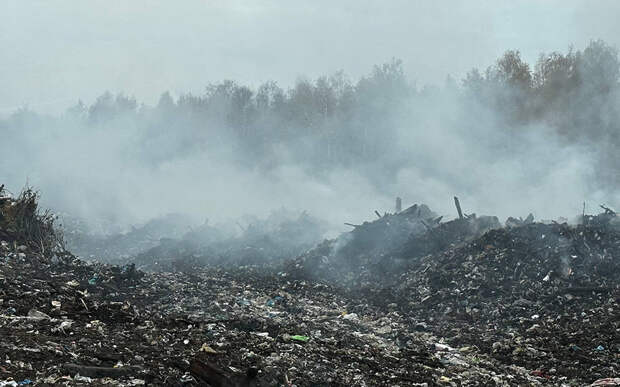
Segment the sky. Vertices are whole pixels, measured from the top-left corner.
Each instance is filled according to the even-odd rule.
[[[174,95],[202,92],[208,83],[229,79],[254,86],[271,79],[288,88],[300,77],[312,78],[342,70],[354,80],[370,72],[373,65],[384,63],[395,57],[403,60],[408,77],[419,85],[443,83],[448,75],[460,80],[472,67],[485,68],[509,48],[518,50],[532,64],[541,52],[565,51],[572,45],[581,49],[592,39],[600,38],[613,45],[620,46],[620,37],[617,17],[620,13],[620,2],[609,0],[526,0],[518,1],[484,0],[453,1],[421,0],[416,1],[318,0],[228,1],[186,0],[182,1],[52,0],[1,0],[0,5],[0,117],[25,106],[40,112],[59,114],[80,99],[88,104],[105,91],[122,92],[148,104],[154,104],[162,92],[169,91]]]

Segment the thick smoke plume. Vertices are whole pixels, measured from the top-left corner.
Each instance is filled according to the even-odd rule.
[[[518,51],[508,51],[486,70],[471,70],[463,80],[446,79],[445,85],[418,87],[406,75],[398,59],[374,68],[368,75],[354,82],[341,72],[311,80],[301,79],[287,91],[270,81],[254,89],[229,80],[207,86],[203,94],[173,97],[166,91],[155,106],[145,106],[131,97],[105,92],[89,107],[80,102],[59,116],[48,116],[23,108],[0,122],[2,135],[0,174],[10,190],[17,192],[26,182],[41,189],[46,206],[89,220],[92,225],[130,225],[169,213],[188,213],[200,222],[206,218],[221,220],[249,214],[264,216],[278,207],[308,211],[337,225],[345,221],[358,222],[372,215],[372,210],[392,211],[394,198],[401,195],[406,203],[424,202],[441,214],[452,214],[451,196],[459,194],[467,212],[491,213],[505,217],[533,212],[540,218],[577,215],[585,201],[588,206],[617,203],[620,132],[619,66],[617,50],[601,41],[593,41],[582,50],[542,54],[534,65],[524,62]]]

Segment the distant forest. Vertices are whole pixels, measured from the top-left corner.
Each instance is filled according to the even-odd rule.
[[[567,145],[578,144],[597,153],[599,177],[613,184],[620,184],[620,97],[618,84],[620,69],[617,49],[597,39],[583,49],[541,54],[536,64],[527,64],[517,51],[508,51],[487,69],[472,69],[462,81],[448,77],[444,85],[420,87],[408,79],[399,60],[376,66],[368,75],[354,82],[341,72],[311,80],[301,79],[288,91],[270,81],[254,89],[229,80],[207,86],[201,95],[186,94],[174,99],[168,92],[162,94],[156,106],[144,106],[130,96],[105,92],[90,107],[80,102],[58,117],[43,116],[24,107],[0,122],[4,140],[0,148],[11,147],[15,140],[44,132],[53,137],[65,128],[83,131],[114,131],[132,158],[153,167],[171,160],[202,152],[224,155],[243,167],[270,170],[284,160],[299,165],[317,175],[334,167],[372,168],[374,176],[386,175],[415,149],[415,144],[403,144],[402,131],[433,130],[427,124],[431,115],[449,115],[435,118],[440,124],[458,126],[475,133],[477,125],[491,125],[502,131],[512,132],[540,127],[551,132]]]

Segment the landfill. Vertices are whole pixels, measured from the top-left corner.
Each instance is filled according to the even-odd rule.
[[[304,215],[275,228],[259,222],[235,239],[191,238],[200,232],[215,235],[210,225],[174,240],[153,240],[140,251],[107,263],[72,254],[51,214],[37,208],[37,194],[29,189],[14,198],[0,188],[0,386],[50,385],[273,386],[620,386],[620,226],[615,212],[607,207],[600,215],[581,215],[577,223],[537,221],[532,217],[509,219],[503,226],[496,217],[463,214],[457,200],[458,218],[445,221],[423,204],[382,214],[333,239],[308,244],[316,237],[316,222]],[[294,239],[305,227],[313,237]]]

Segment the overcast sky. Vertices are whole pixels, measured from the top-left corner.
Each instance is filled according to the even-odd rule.
[[[527,60],[534,61],[541,51],[566,50],[571,44],[582,49],[590,39],[601,38],[618,47],[620,38],[617,18],[620,14],[620,1],[609,0],[437,1],[367,1],[363,0],[261,1],[167,1],[1,0],[0,5],[0,115],[5,115],[23,105],[38,111],[57,113],[81,99],[90,104],[103,91],[124,92],[152,105],[162,92],[168,90],[177,95],[190,91],[199,94],[209,82],[232,79],[251,85],[273,79],[286,88],[302,75],[312,78],[342,69],[354,79],[369,72],[373,65],[383,63],[394,57],[402,59],[408,76],[420,85],[428,83],[442,84],[448,74],[460,79],[471,67],[486,67],[507,49],[519,49]]]

